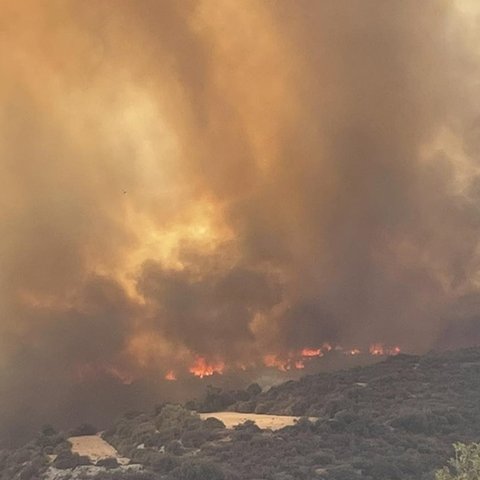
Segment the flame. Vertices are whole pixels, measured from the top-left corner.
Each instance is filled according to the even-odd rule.
[[[333,348],[331,344],[327,343],[323,343],[319,348],[315,348],[307,347],[302,349],[300,353],[300,356],[305,357],[321,357],[325,355],[323,354],[330,352]]]
[[[363,353],[375,356],[391,356],[398,355],[401,351],[398,346],[386,346],[381,343],[375,343],[371,345],[367,351],[363,351],[356,347],[346,348],[340,345],[333,346],[328,343],[324,343],[319,348],[306,347],[298,351],[289,352],[286,354],[268,354],[263,356],[263,365],[270,368],[275,368],[282,372],[286,372],[292,369],[304,369],[307,361],[322,357],[330,351],[340,352],[347,356],[355,356]]]
[[[361,350],[360,350],[357,348],[353,348],[348,350],[343,351],[344,354],[350,356],[355,356],[361,354]]]
[[[323,357],[326,353],[330,352],[333,348],[330,344],[324,342],[319,348],[305,347],[299,351],[289,352],[285,355],[268,354],[263,357],[263,364],[267,367],[272,367],[284,372],[294,369],[305,369],[305,361],[315,358]]]
[[[369,353],[372,355],[376,356],[383,355],[383,349],[382,345],[378,344],[372,344],[369,348]]]
[[[207,376],[211,376],[216,373],[219,374],[223,374],[225,367],[225,363],[222,361],[218,361],[214,363],[209,363],[206,358],[201,356],[197,356],[193,364],[189,367],[189,372],[198,377],[203,378]]]
[[[397,355],[401,353],[401,349],[397,346],[390,348],[388,355],[393,356]]]
[[[301,352],[301,356],[304,357],[314,357],[323,356],[321,349],[304,348]]]
[[[295,368],[297,369],[301,369],[305,368],[305,365],[303,361],[302,360],[298,360],[296,361],[295,362]]]
[[[369,351],[370,355],[377,356],[393,356],[398,355],[401,351],[399,347],[397,346],[386,346],[382,344],[378,343],[377,343],[370,345]]]
[[[332,345],[328,343],[324,343],[316,348],[311,346],[285,353],[267,353],[262,358],[262,364],[268,368],[274,368],[282,372],[287,372],[295,369],[301,370],[306,368],[307,363],[323,357],[330,352],[339,352],[346,356],[369,355],[377,357],[398,355],[401,351],[400,347],[386,345],[382,343],[372,343],[366,351],[356,347],[345,348],[340,345]],[[113,364],[87,362],[76,366],[74,371],[76,379],[80,382],[95,380],[105,375],[112,377],[127,385],[133,383],[134,377],[128,372]],[[188,371],[193,375],[200,378],[209,377],[215,374],[223,374],[227,366],[225,361],[218,359],[212,361],[201,355],[196,355],[192,364],[188,367]],[[230,369],[246,371],[250,369],[256,369],[259,365],[253,359],[246,363],[237,363],[229,365]],[[177,381],[177,373],[173,370],[168,370],[164,376],[166,381]],[[140,360],[148,361],[148,355]]]
[[[285,360],[281,358],[274,354],[268,354],[263,357],[263,362],[266,367],[272,367],[276,368],[281,371],[285,372],[289,370],[290,369],[289,360]]]

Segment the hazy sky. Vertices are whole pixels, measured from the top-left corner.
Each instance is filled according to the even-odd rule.
[[[20,417],[47,418],[51,412],[77,412],[81,386],[103,378],[98,398],[112,398],[118,382],[165,377],[168,371],[185,372],[198,356],[230,368],[258,363],[265,354],[279,354],[328,342],[362,347],[372,342],[400,345],[406,351],[420,352],[436,346],[456,346],[480,341],[480,287],[479,262],[480,214],[479,19],[475,1],[361,0],[105,0],[97,3],[78,0],[4,0],[0,2],[0,425],[0,435],[20,429]]]

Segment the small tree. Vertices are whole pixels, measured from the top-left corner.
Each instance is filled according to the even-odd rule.
[[[98,429],[94,426],[88,423],[84,423],[73,429],[70,433],[70,435],[74,437],[77,436],[88,436],[95,435],[98,431]]]
[[[473,443],[468,445],[461,443],[454,443],[455,456],[449,461],[449,466],[442,467],[444,468],[437,471],[435,476],[436,480],[476,480],[480,479],[480,443]]]

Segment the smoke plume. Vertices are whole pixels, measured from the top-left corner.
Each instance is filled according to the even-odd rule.
[[[480,149],[478,17],[475,1],[357,0],[196,1],[108,0],[93,3],[76,0],[3,1],[0,17],[0,188],[0,436],[8,442],[47,420],[68,424],[166,398],[180,398],[193,381],[187,376],[201,366],[215,372],[254,367],[267,355],[282,355],[327,343],[363,348],[376,341],[416,352],[480,341],[479,239],[480,235]],[[183,387],[170,380],[185,376]]]

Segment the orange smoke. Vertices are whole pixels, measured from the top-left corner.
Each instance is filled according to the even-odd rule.
[[[175,372],[172,370],[171,370],[167,372],[164,378],[168,381],[176,381],[177,379]]]

